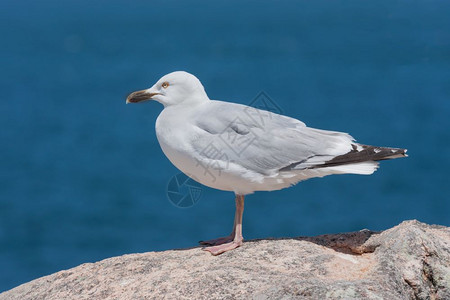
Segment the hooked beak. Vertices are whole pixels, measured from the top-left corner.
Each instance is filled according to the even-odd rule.
[[[142,90],[131,93],[127,98],[126,101],[127,105],[129,103],[136,103],[148,100],[151,100],[153,96],[160,94],[158,93],[154,93],[150,92],[147,90]]]

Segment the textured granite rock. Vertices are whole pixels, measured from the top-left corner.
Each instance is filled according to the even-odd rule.
[[[270,239],[247,241],[242,247],[215,257],[199,248],[127,255],[111,258],[95,263],[90,263],[40,278],[0,294],[0,300],[27,299],[178,299],[377,299],[450,299],[450,228],[424,224],[417,221],[406,221],[397,226],[380,233],[365,230],[351,233],[280,239]]]

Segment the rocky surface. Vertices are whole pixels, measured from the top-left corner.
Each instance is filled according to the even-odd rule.
[[[40,278],[0,294],[0,300],[27,299],[184,299],[392,299],[450,299],[450,228],[441,226],[423,224],[417,221],[406,221],[397,226],[380,233],[364,230],[352,233],[280,239],[270,239],[247,241],[242,247],[216,257],[198,248],[126,255],[83,265]]]

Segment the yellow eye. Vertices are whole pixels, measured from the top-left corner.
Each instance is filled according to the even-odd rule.
[[[169,83],[167,82],[163,82],[162,85],[163,88],[167,88],[169,85]]]

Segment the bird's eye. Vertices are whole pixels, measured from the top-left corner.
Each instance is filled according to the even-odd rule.
[[[169,83],[167,82],[163,82],[162,85],[162,87],[166,89],[169,85]]]

